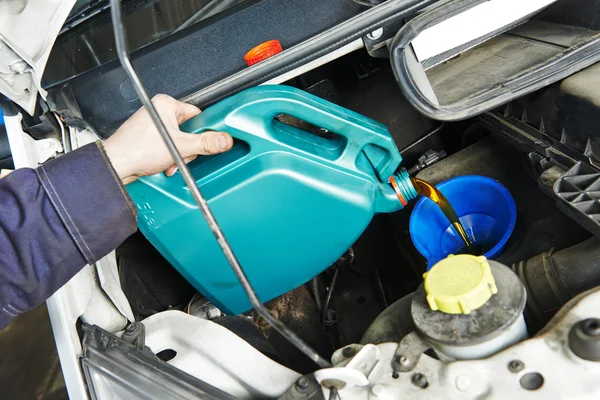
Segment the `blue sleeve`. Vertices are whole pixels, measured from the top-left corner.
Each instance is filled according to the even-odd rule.
[[[136,210],[105,154],[100,142],[83,147],[49,162],[36,169],[19,169],[0,180],[0,329],[6,326],[13,317],[42,303],[86,265],[93,263],[114,249],[136,230]]]

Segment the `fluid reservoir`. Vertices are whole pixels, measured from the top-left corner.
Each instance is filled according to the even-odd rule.
[[[481,256],[463,255],[449,257],[435,264],[424,276],[424,282],[415,293],[411,307],[411,312],[416,328],[433,346],[439,352],[451,359],[463,360],[485,358],[513,344],[527,338],[527,331],[523,316],[523,312],[526,302],[526,290],[516,275],[506,266]]]

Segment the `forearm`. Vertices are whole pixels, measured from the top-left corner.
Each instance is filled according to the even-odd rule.
[[[102,150],[93,144],[49,162],[35,170],[29,169],[17,170],[0,181],[0,329],[6,325],[12,317],[41,303],[71,278],[85,265],[96,261],[114,249],[136,229],[135,210]]]

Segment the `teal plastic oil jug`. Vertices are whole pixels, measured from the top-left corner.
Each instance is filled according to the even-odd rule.
[[[182,131],[197,133],[209,130],[228,132],[235,138],[234,148],[217,156],[199,157],[188,166],[261,301],[265,302],[301,285],[326,269],[351,246],[366,228],[375,213],[394,212],[417,195],[405,171],[399,168],[402,157],[386,127],[375,121],[295,88],[283,86],[260,86],[239,93],[214,105],[181,126]],[[251,305],[179,173],[168,178],[163,173],[140,179],[126,187],[139,211],[138,222],[141,232],[184,277],[226,314],[234,315],[247,311]],[[277,120],[280,115],[290,116],[328,131],[329,135],[316,135]],[[391,176],[396,184],[393,188],[389,181]]]

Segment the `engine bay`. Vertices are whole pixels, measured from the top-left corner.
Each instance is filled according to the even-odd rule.
[[[402,153],[407,167],[415,176],[436,184],[457,176],[474,175],[489,177],[507,187],[516,202],[517,215],[515,228],[504,250],[495,260],[510,268],[520,279],[527,291],[527,306],[524,311],[529,336],[534,336],[569,299],[598,285],[593,263],[582,261],[593,259],[600,248],[596,239],[559,209],[555,200],[549,196],[553,182],[537,174],[542,160],[525,153],[511,140],[495,131],[485,120],[470,120],[458,123],[439,123],[423,117],[412,108],[395,88],[392,71],[386,63],[372,58],[365,52],[355,52],[287,83],[386,123]],[[268,310],[326,358],[356,353],[359,346],[399,343],[415,329],[410,312],[410,303],[426,269],[426,260],[414,247],[408,229],[413,203],[404,211],[376,216],[363,234],[343,256],[324,272],[304,285],[266,303]],[[120,281],[138,321],[154,320],[152,316],[176,310],[221,325],[238,335],[268,358],[311,379],[315,364],[252,311],[236,317],[225,315],[200,294],[175,271],[139,232],[117,249]],[[181,349],[160,349],[157,353],[159,358],[180,354]],[[576,273],[572,265],[581,265]]]
[[[496,30],[456,48],[421,55],[416,32],[424,33],[442,17],[474,8],[482,1],[413,1],[405,8],[401,1],[336,3],[329,8],[311,1],[304,5],[322,13],[282,42],[291,50],[248,69],[237,54],[250,38],[233,46],[221,72],[189,60],[204,50],[217,57],[219,45],[189,45],[213,30],[231,32],[231,23],[245,27],[269,9],[281,17],[268,34],[285,32],[294,19],[281,3],[264,0],[223,2],[223,10],[177,29],[203,2],[195,2],[158,34],[160,22],[134,34],[135,66],[150,93],[167,92],[195,105],[206,106],[209,119],[221,103],[232,116],[240,93],[276,92],[290,107],[262,106],[270,120],[247,123],[248,130],[270,129],[282,148],[263,152],[271,153],[244,185],[269,177],[260,195],[223,206],[217,203],[236,189],[234,183],[218,192],[216,171],[260,150],[260,143],[237,137],[232,151],[221,157],[200,157],[190,163],[188,172],[209,202],[248,275],[235,274],[236,255],[230,256],[211,223],[205,232],[180,227],[204,220],[188,189],[183,171],[165,196],[164,209],[180,207],[191,214],[173,214],[180,224],[158,237],[158,230],[166,225],[151,204],[152,191],[165,182],[164,176],[127,189],[138,209],[140,230],[95,265],[88,266],[48,301],[66,379],[79,380],[70,391],[83,398],[279,398],[283,399],[446,398],[597,398],[600,354],[600,274],[596,265],[600,257],[600,180],[596,128],[600,113],[597,85],[599,26],[595,14],[582,11],[600,4],[592,0],[547,1],[504,30]],[[138,89],[117,62],[128,57],[117,37],[117,50],[95,43],[87,49],[99,59],[92,65],[90,56],[61,57],[83,43],[87,33],[97,39],[108,32],[108,14],[89,23],[68,19],[41,83],[49,97],[28,116],[13,103],[3,107],[15,165],[29,167],[98,139],[105,139],[140,105]],[[419,180],[441,190],[466,228],[467,250],[454,246],[461,232],[442,215],[434,218],[423,192],[403,186]],[[302,152],[285,161],[281,154],[295,146],[325,160],[300,179],[321,190],[318,196],[285,183],[322,161],[301,164]],[[353,149],[347,144],[381,130],[391,140],[362,143],[337,178],[330,172]],[[297,213],[290,226],[257,245],[262,223],[273,223]],[[330,126],[294,114],[303,108],[336,121]],[[496,226],[485,245],[475,239],[474,225]],[[137,13],[150,20],[162,9],[160,0]],[[178,82],[163,78],[185,63],[190,65]],[[401,155],[400,169],[391,159],[384,151],[387,144]],[[289,204],[270,199],[289,186]],[[361,206],[337,209],[333,201],[341,198]],[[363,233],[349,246],[344,240],[352,229]],[[350,175],[367,171],[371,186]],[[378,190],[403,203],[388,206]],[[247,267],[253,251],[264,265]],[[183,47],[190,49],[185,59],[170,56]],[[307,204],[290,211],[293,200],[294,194]],[[207,237],[216,242],[205,249],[198,244]],[[251,99],[255,113],[266,99]],[[132,24],[134,4],[124,15]],[[348,133],[345,127],[354,125],[360,134]],[[218,255],[197,261],[210,251]],[[451,195],[450,185],[463,185]],[[335,26],[325,31],[328,17]],[[218,262],[234,269],[217,269]],[[336,259],[321,265],[334,252]]]

